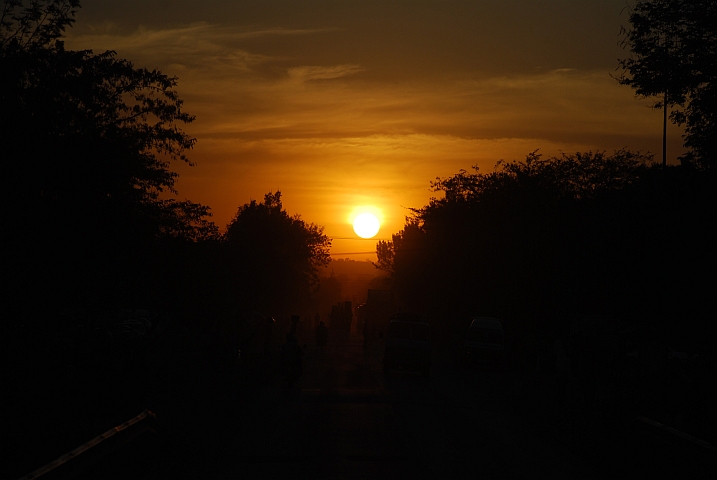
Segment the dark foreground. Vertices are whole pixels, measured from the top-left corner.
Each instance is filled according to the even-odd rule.
[[[588,409],[579,393],[535,372],[494,372],[459,368],[452,345],[436,345],[430,378],[407,372],[381,373],[381,341],[364,350],[357,338],[335,341],[323,350],[307,346],[303,377],[290,389],[276,373],[276,357],[258,356],[237,375],[234,387],[217,391],[211,381],[187,384],[188,391],[174,388],[158,406],[156,420],[146,421],[48,474],[45,478],[215,478],[219,479],[280,478],[530,478],[548,476],[554,478],[607,478],[619,475],[681,475],[692,478],[712,478],[710,453],[688,441],[634,422],[597,412],[595,405]]]

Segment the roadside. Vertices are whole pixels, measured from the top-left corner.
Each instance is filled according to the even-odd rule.
[[[457,342],[435,342],[430,378],[396,371],[385,377],[381,369],[384,341],[370,342],[364,350],[359,336],[353,335],[321,349],[310,343],[305,347],[305,373],[291,390],[278,374],[278,351],[248,353],[238,368],[222,363],[218,357],[175,343],[173,347],[186,353],[165,357],[166,363],[155,362],[153,374],[162,381],[154,385],[149,401],[158,415],[153,431],[73,478],[230,478],[229,471],[260,479],[270,463],[275,472],[290,472],[294,465],[302,465],[301,472],[320,472],[316,478],[329,478],[333,471],[352,479],[351,468],[382,472],[388,461],[392,469],[428,468],[431,472],[446,465],[458,478],[470,471],[477,449],[487,478],[532,478],[537,471],[555,478],[604,478],[623,470],[616,449],[621,446],[637,447],[632,471],[640,472],[641,463],[666,445],[649,443],[644,436],[618,438],[620,419],[610,418],[608,409],[587,407],[576,383],[559,384],[554,374],[530,370],[497,372],[461,368],[457,360]],[[599,393],[595,406],[610,406]]]

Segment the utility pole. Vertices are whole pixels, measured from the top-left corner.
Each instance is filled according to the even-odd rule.
[[[666,136],[667,114],[667,90],[666,88],[664,93],[663,110],[663,124],[662,159],[662,163],[663,169],[666,168]]]

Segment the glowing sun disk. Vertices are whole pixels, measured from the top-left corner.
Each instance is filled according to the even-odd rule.
[[[356,217],[353,223],[353,228],[357,235],[363,238],[372,238],[377,234],[380,228],[380,224],[378,218],[374,215],[370,213],[362,213]]]

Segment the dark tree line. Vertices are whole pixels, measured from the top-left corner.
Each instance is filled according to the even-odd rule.
[[[136,66],[112,52],[73,51],[65,49],[61,39],[64,29],[72,25],[79,2],[75,0],[20,1],[5,0],[0,17],[0,132],[5,170],[1,190],[4,216],[3,243],[7,248],[3,271],[8,280],[11,316],[30,316],[46,319],[65,308],[92,307],[99,311],[114,308],[152,308],[197,318],[221,315],[241,309],[284,310],[303,301],[317,285],[316,269],[327,261],[328,240],[317,226],[288,215],[282,208],[280,193],[268,194],[264,203],[251,202],[241,207],[225,235],[220,235],[208,207],[191,201],[172,198],[178,174],[171,169],[173,162],[192,163],[186,155],[197,141],[181,129],[195,118],[186,112],[176,90],[178,78]]]
[[[717,179],[712,174],[681,167],[657,168],[649,156],[621,149],[612,154],[592,152],[545,158],[533,151],[524,161],[500,162],[492,173],[464,172],[433,182],[434,190],[443,194],[422,208],[414,210],[403,230],[377,247],[378,267],[390,272],[404,308],[428,312],[451,328],[462,329],[469,315],[485,315],[513,319],[528,327],[551,331],[564,330],[572,320],[583,314],[612,315],[633,323],[643,323],[694,340],[714,334],[714,328],[703,314],[714,310],[711,299],[716,284],[713,273],[717,263],[715,252],[717,209]]]
[[[121,297],[146,291],[158,266],[156,259],[165,240],[178,239],[191,242],[216,237],[217,229],[209,219],[209,208],[192,202],[161,198],[162,192],[173,192],[177,174],[170,170],[170,161],[189,162],[185,153],[196,141],[179,128],[195,118],[184,112],[176,91],[177,79],[158,72],[139,68],[109,51],[102,53],[66,50],[59,36],[70,25],[79,2],[55,0],[43,2],[4,1],[0,45],[0,130],[5,170],[1,191],[5,224],[3,239],[11,252],[5,271],[12,274],[12,296],[27,303],[17,307],[28,311],[42,303],[50,311],[60,305],[77,303],[82,296],[101,303],[127,300]]]
[[[78,0],[1,0],[0,5],[0,156],[4,169],[0,186],[3,256],[1,265],[3,292],[0,359],[3,389],[4,429],[13,438],[12,463],[3,466],[1,476],[18,477],[147,408],[161,413],[163,428],[184,430],[189,419],[185,415],[208,411],[229,417],[233,412],[217,409],[216,397],[236,387],[237,331],[242,318],[252,311],[277,316],[300,312],[318,286],[317,270],[328,261],[329,240],[320,228],[284,211],[280,192],[266,194],[264,200],[240,206],[226,233],[221,235],[208,206],[176,198],[174,164],[185,161],[196,140],[182,129],[195,118],[186,112],[177,92],[177,78],[139,67],[111,52],[74,51],[64,48],[62,34],[73,22]],[[206,430],[177,434],[215,439],[219,422],[207,422]]]
[[[541,329],[564,329],[574,316],[589,313],[614,315],[692,340],[707,345],[714,336],[713,324],[705,320],[705,312],[714,311],[709,298],[716,284],[712,273],[717,265],[714,249],[717,194],[714,174],[717,140],[715,81],[717,74],[717,4],[709,0],[640,0],[630,10],[630,27],[623,29],[621,44],[631,55],[619,61],[619,83],[633,87],[639,97],[656,97],[654,108],[663,108],[666,119],[685,127],[684,145],[689,151],[680,158],[681,167],[667,167],[664,143],[662,173],[648,156],[622,149],[612,155],[590,152],[545,159],[533,151],[524,161],[500,162],[493,173],[465,172],[434,182],[433,187],[444,195],[422,208],[413,209],[404,229],[390,241],[377,243],[377,267],[391,273],[394,286],[406,309],[426,311],[452,327],[460,326],[471,313],[512,318]]]

